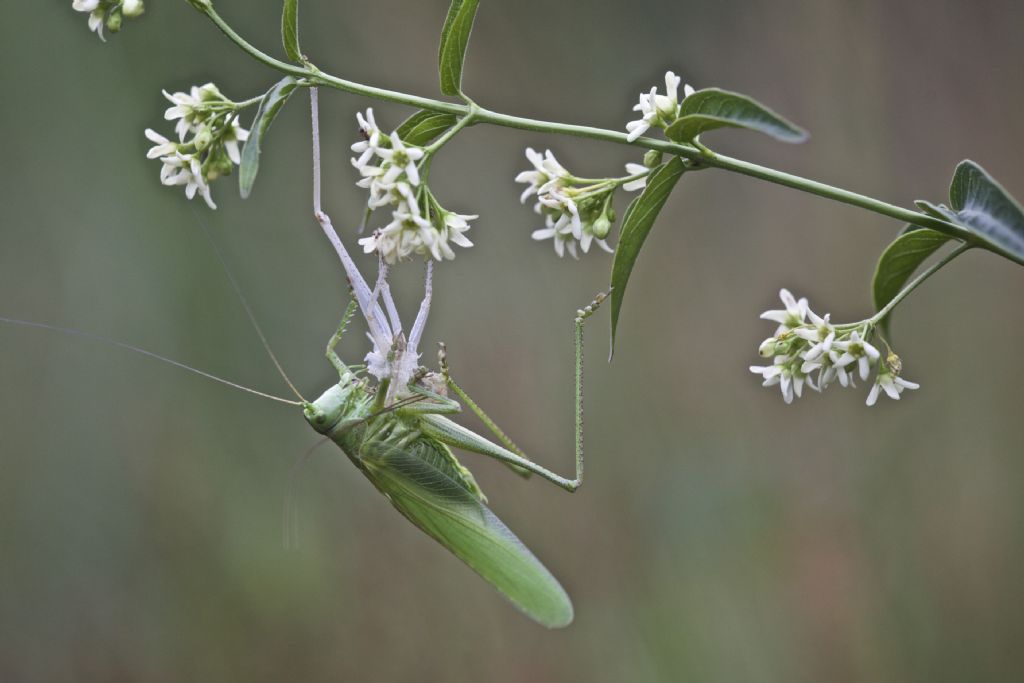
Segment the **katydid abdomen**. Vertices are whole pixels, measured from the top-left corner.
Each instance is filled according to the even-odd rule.
[[[524,613],[544,625],[553,628],[567,626],[573,619],[573,609],[570,599],[557,580],[518,538],[484,503],[485,499],[470,472],[460,464],[448,446],[437,439],[423,434],[420,429],[423,407],[422,401],[411,414],[401,408],[375,414],[371,412],[373,397],[362,383],[351,377],[327,390],[319,399],[305,406],[304,416],[316,430],[331,439],[403,516],[450,551],[496,588]],[[451,402],[435,404],[450,413]]]

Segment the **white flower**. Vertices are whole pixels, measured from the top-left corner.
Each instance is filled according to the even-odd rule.
[[[184,185],[187,198],[191,200],[197,193],[202,196],[211,209],[216,209],[210,193],[210,189],[204,177],[199,159],[194,155],[176,152],[172,155],[160,158],[164,165],[161,171],[161,183],[168,186]]]
[[[794,334],[807,341],[812,342],[812,346],[800,355],[806,360],[812,361],[823,355],[830,353],[836,336],[834,326],[829,322],[830,314],[826,314],[823,319],[808,308],[807,312],[813,327],[800,327],[793,330]]]
[[[542,193],[563,183],[571,174],[560,164],[550,150],[546,150],[543,156],[531,148],[527,148],[525,153],[528,159],[534,166],[534,170],[521,171],[515,178],[515,182],[528,184],[520,198],[522,204],[530,195]]]
[[[351,150],[360,155],[357,159],[353,157],[352,162],[357,169],[362,170],[379,150],[381,132],[375,121],[372,107],[368,108],[365,117],[361,112],[357,112],[357,119],[359,127],[364,139],[351,145]]]
[[[916,390],[921,386],[916,383],[908,381],[897,375],[892,373],[887,369],[880,369],[875,382],[870,391],[865,404],[872,407],[876,402],[879,395],[880,391],[884,391],[892,400],[900,400],[900,395],[904,389]]]
[[[237,165],[241,163],[239,143],[247,140],[249,136],[249,131],[241,127],[239,123],[239,118],[235,116],[224,134],[222,138],[224,146],[230,160]]]
[[[781,299],[785,306],[785,310],[770,310],[761,314],[759,318],[773,321],[779,323],[775,336],[779,335],[785,331],[803,326],[808,310],[808,302],[806,298],[801,298],[798,302],[787,289],[783,288],[779,294]]]
[[[377,155],[389,162],[392,167],[385,173],[383,181],[387,183],[396,180],[399,174],[404,172],[412,186],[418,185],[420,181],[416,162],[424,157],[424,149],[417,147],[406,147],[395,131],[390,135],[391,149],[377,149]]]
[[[881,353],[875,347],[865,340],[861,339],[856,329],[847,340],[834,342],[834,347],[843,353],[836,362],[837,367],[843,368],[852,363],[857,362],[861,379],[867,381],[871,365],[879,359]]]
[[[678,86],[682,80],[671,71],[665,73],[666,95],[657,95],[657,88],[653,86],[649,93],[642,93],[639,97],[638,104],[633,107],[634,111],[641,112],[641,118],[627,123],[626,127],[628,133],[627,139],[631,142],[637,139],[653,126],[665,127],[671,124],[678,116],[681,101],[678,97]],[[684,85],[683,99],[696,92],[691,86]]]
[[[463,247],[471,247],[472,243],[464,234],[471,227],[468,222],[479,217],[474,215],[465,215],[445,211],[435,219],[437,224],[422,216],[415,203],[408,204],[402,201],[392,215],[393,220],[385,227],[377,230],[370,236],[360,239],[359,243],[366,253],[379,252],[386,263],[392,264],[415,254],[428,255],[439,261],[456,258],[451,244]]]
[[[147,158],[152,159],[169,155],[173,155],[177,150],[178,144],[170,141],[152,129],[147,128],[144,133],[146,137],[157,145],[149,149],[147,153]]]
[[[171,121],[177,119],[176,130],[180,140],[184,141],[189,132],[196,133],[199,129],[199,125],[207,115],[207,103],[219,101],[228,102],[214,83],[208,83],[201,86],[192,86],[189,93],[181,92],[169,93],[163,89],[163,96],[174,105],[166,110],[164,115],[166,120]]]
[[[567,194],[558,189],[551,189],[538,196],[538,206],[548,209],[547,218],[554,220],[560,231],[564,226],[568,226],[573,237],[578,240],[582,239],[583,228],[578,208],[574,200]]]
[[[465,248],[472,247],[473,243],[463,234],[471,228],[468,221],[477,219],[479,215],[464,215],[446,211],[443,216],[441,229],[437,231],[436,236],[430,248],[431,255],[438,261],[442,260],[442,257],[450,260],[455,258],[455,254],[449,245],[449,242]]]
[[[101,40],[105,40],[103,33],[103,28],[106,10],[100,7],[100,0],[73,0],[72,8],[77,11],[90,13],[87,21],[89,30],[97,33]]]
[[[771,366],[750,366],[750,371],[763,377],[762,387],[779,385],[785,402],[791,404],[795,396],[800,398],[805,381],[811,388],[818,389],[800,368],[799,360],[789,356],[776,356]]]
[[[568,227],[568,222],[558,226],[555,220],[548,216],[547,219],[547,227],[536,230],[531,234],[532,239],[537,240],[541,240],[553,238],[555,252],[559,257],[563,257],[567,249],[573,258],[578,258],[576,250],[576,240],[572,234],[571,227]]]
[[[629,176],[642,176],[622,184],[623,190],[630,192],[644,189],[646,187],[647,179],[651,169],[642,164],[628,163],[625,166],[626,171]]]

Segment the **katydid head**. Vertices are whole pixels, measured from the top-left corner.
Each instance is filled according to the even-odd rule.
[[[303,413],[305,418],[316,431],[322,434],[328,434],[341,420],[347,409],[351,393],[357,384],[353,383],[339,383],[326,390],[319,398],[312,402],[303,403]]]

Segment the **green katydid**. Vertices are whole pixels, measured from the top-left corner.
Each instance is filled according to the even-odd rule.
[[[416,366],[417,352],[429,312],[432,293],[432,261],[427,263],[424,298],[409,334],[405,337],[387,282],[388,267],[381,261],[377,281],[372,290],[357,268],[320,205],[319,137],[316,88],[311,89],[314,168],[314,215],[339,256],[354,296],[327,347],[326,356],[339,373],[339,381],[314,401],[304,403],[304,415],[316,431],[330,438],[407,519],[435,539],[499,590],[528,616],[548,627],[566,627],[574,617],[571,600],[556,579],[485,505],[486,499],[471,474],[453,455],[451,447],[494,457],[520,472],[534,473],[571,492],[576,490],[582,482],[582,347],[584,322],[605,299],[602,294],[575,316],[576,382],[576,478],[564,478],[529,460],[450,377],[442,345],[440,375]],[[367,356],[368,370],[380,380],[375,387],[348,368],[334,350],[357,307],[364,316],[375,349]],[[449,388],[467,403],[502,443],[498,444],[448,419],[445,415],[460,412],[460,404],[446,395]]]

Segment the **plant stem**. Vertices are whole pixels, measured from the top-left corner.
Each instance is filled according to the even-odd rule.
[[[259,50],[234,31],[211,6],[202,10],[223,33],[239,47],[260,62],[280,72],[304,79],[311,85],[321,85],[373,98],[463,117],[471,116],[472,123],[482,123],[523,130],[588,138],[659,151],[692,160],[703,166],[719,168],[868,210],[900,221],[935,230],[960,240],[968,245],[984,247],[1024,266],[1024,259],[987,242],[980,241],[973,233],[954,223],[861,194],[749,162],[714,153],[710,155],[694,146],[644,137],[629,142],[626,133],[608,129],[540,120],[500,113],[470,104],[458,104],[362,84],[337,77],[323,72],[313,65],[301,66],[281,61]]]
[[[974,245],[965,243],[960,245],[924,271],[902,289],[898,294],[873,316],[860,324],[867,323],[873,326],[880,322],[905,298],[928,278]]]

